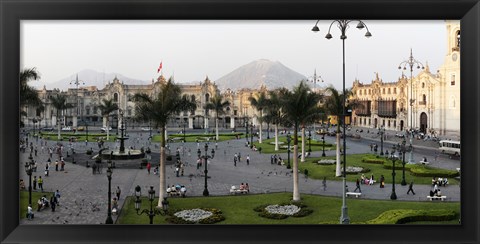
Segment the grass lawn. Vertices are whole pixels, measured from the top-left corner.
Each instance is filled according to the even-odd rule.
[[[20,211],[20,219],[26,218],[26,214],[28,205],[29,198],[29,194],[28,190],[22,190],[20,192],[20,202],[19,200],[20,207],[19,205]],[[34,212],[36,211],[37,207],[37,203],[38,199],[42,197],[44,195],[46,195],[47,199],[51,199],[50,198],[53,194],[53,192],[37,192],[32,190],[32,207]],[[28,189],[28,186],[26,186],[27,188]]]
[[[217,224],[307,224],[338,223],[339,219],[342,202],[341,198],[302,194],[301,197],[303,202],[308,208],[313,210],[313,213],[304,217],[290,217],[280,220],[263,218],[259,216],[257,212],[252,210],[256,207],[265,204],[280,204],[289,202],[292,197],[292,193],[274,193],[270,194],[246,195],[228,196],[206,197],[168,198],[171,211],[176,210],[198,208],[215,208],[221,210],[225,219]],[[445,221],[435,222],[435,224],[449,224],[454,223],[458,224],[458,218],[460,211],[460,203],[456,202],[422,202],[390,201],[359,199],[348,199],[348,209],[351,223],[361,223],[375,218],[385,211],[395,209],[429,210],[436,209],[441,209],[450,210],[456,212],[456,221]],[[134,198],[130,196],[124,205],[116,224],[149,224],[149,219],[147,215],[138,216],[134,209]],[[165,216],[158,216],[154,217],[154,224],[166,224]],[[149,201],[144,197],[142,204],[142,208],[149,208]],[[157,199],[155,199],[154,203],[156,207]]]
[[[85,142],[86,138],[86,133],[84,132],[79,132],[75,133],[71,132],[64,132],[60,134],[64,141],[68,142],[69,138],[73,137],[77,138],[77,142]],[[88,141],[91,142],[97,142],[98,138],[103,138],[103,141],[107,141],[106,138],[107,137],[106,133],[89,133],[88,136]],[[41,132],[40,134],[43,138],[47,140],[58,141],[58,136],[57,132]],[[116,138],[115,132],[109,134],[109,142],[113,142],[117,139]]]
[[[257,142],[252,143],[258,148],[262,147],[262,153],[287,153],[288,144],[285,136],[279,136],[278,140],[279,142],[279,150],[275,152],[275,138],[263,139],[261,144]],[[323,141],[317,141],[311,140],[311,151],[323,151]],[[337,149],[335,145],[329,143],[325,143],[325,151]],[[299,152],[301,152],[301,135],[298,138],[298,144]],[[308,138],[305,144],[306,153],[309,148]],[[290,143],[292,156],[293,154],[293,139]],[[250,142],[250,137],[249,140]]]
[[[384,161],[386,164],[378,163],[372,163],[362,162],[363,158],[376,159],[375,155],[367,154],[355,154],[351,155],[347,155],[347,166],[359,166],[370,171],[363,174],[368,178],[373,174],[375,179],[379,180],[381,175],[384,175],[385,179],[385,183],[392,183],[392,164],[391,160],[386,160],[382,158],[377,159]],[[317,162],[322,159],[335,159],[335,157],[329,156],[331,157],[307,158],[305,163],[299,162],[299,171],[303,174],[305,169],[307,169],[309,178],[322,179],[325,177],[329,180],[342,180],[342,177],[335,177],[335,165],[319,165]],[[414,184],[431,184],[432,176],[424,176],[414,175],[409,171],[414,169],[418,172],[434,175],[447,172],[454,174],[458,172],[457,171],[441,169],[421,165],[405,164],[405,178],[408,184],[413,180]],[[400,184],[402,179],[402,164],[397,162],[395,166],[396,175],[395,180],[397,184]],[[354,181],[358,178],[360,179],[362,173],[356,174],[347,174],[347,181]],[[451,185],[458,185],[458,180],[452,177],[448,177],[449,183]]]
[[[208,141],[211,142],[215,142],[216,134],[214,133],[210,133],[206,134],[202,133],[194,134],[187,134],[189,133],[185,134],[185,138],[186,142],[199,142],[204,142]],[[237,135],[241,138],[244,133],[236,132],[238,133],[219,133],[219,140],[217,141],[223,141],[236,139]],[[167,136],[169,140],[171,140],[174,142],[182,142],[184,138],[184,134],[168,134]],[[161,140],[161,135],[153,135],[152,142],[160,142]]]

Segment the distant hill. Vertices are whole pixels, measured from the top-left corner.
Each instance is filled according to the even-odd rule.
[[[292,70],[281,63],[277,61],[272,61],[265,59],[260,59],[242,66],[227,74],[215,81],[221,91],[228,88],[235,90],[246,88],[257,89],[264,85],[269,89],[274,89],[280,87],[285,87],[289,89],[298,84],[300,80],[305,79],[306,77],[297,72]]]
[[[86,86],[97,86],[98,89],[103,89],[108,82],[112,82],[115,77],[116,76],[120,81],[130,85],[134,85],[149,84],[148,82],[127,77],[117,73],[104,73],[89,69],[86,69],[78,72],[78,77],[79,81],[85,81],[84,83],[80,82],[79,87]],[[30,85],[38,89],[42,89],[44,84],[48,90],[52,89],[57,88],[61,90],[68,90],[68,88],[75,88],[75,84],[70,84],[70,82],[75,80],[77,73],[62,79],[58,81],[52,83],[48,83],[36,81],[29,82],[29,86]]]

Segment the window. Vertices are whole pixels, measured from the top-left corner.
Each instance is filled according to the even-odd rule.
[[[114,93],[114,102],[118,102],[118,93]]]
[[[394,94],[398,93],[396,92],[396,88],[394,88],[393,91]]]
[[[422,83],[422,88],[426,87],[425,86],[425,83],[423,81]]]
[[[391,88],[388,88],[388,94],[391,94]]]
[[[383,94],[385,94],[385,88],[383,88]]]
[[[360,89],[359,94],[362,95],[362,90],[361,91]]]
[[[237,113],[237,110],[234,110],[234,114],[236,117]]]
[[[390,120],[388,120],[388,127],[390,127]]]
[[[452,86],[455,85],[455,74],[452,74],[451,77],[451,84]]]

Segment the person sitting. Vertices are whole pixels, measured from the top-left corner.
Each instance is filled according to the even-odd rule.
[[[440,190],[439,188],[436,193],[436,196],[441,197],[442,195],[441,191]]]
[[[429,195],[432,197],[436,194],[431,190],[430,191]]]
[[[20,179],[20,189],[23,190],[25,189],[25,185],[23,179]]]
[[[443,186],[446,186],[448,183],[448,179],[447,178],[443,178]]]
[[[249,186],[247,182],[244,186],[244,190],[248,191],[246,192],[249,193]]]
[[[374,177],[372,174],[371,177],[369,181],[369,185],[373,185],[374,183]]]
[[[241,191],[245,190],[244,184],[242,182],[239,188],[240,192]]]
[[[116,197],[114,197],[112,201],[112,214],[116,215],[115,214],[117,213],[118,205],[118,201]]]
[[[186,195],[186,191],[187,191],[185,186],[183,184],[180,189],[181,195],[183,197],[187,196]]]
[[[361,184],[365,184],[365,176],[363,173],[361,176]]]
[[[37,211],[41,211],[43,207],[43,202],[40,197],[37,202]]]
[[[158,171],[158,167],[155,167],[153,171],[153,174],[156,175],[157,175]]]
[[[166,191],[169,196],[171,193],[171,188],[169,187],[167,187]]]

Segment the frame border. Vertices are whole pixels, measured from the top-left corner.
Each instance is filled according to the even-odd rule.
[[[138,1],[88,0],[0,0],[0,54],[0,119],[0,210],[0,242],[5,243],[74,243],[151,243],[155,242],[170,243],[209,243],[213,242],[228,243],[305,243],[312,242],[339,243],[436,243],[440,242],[457,243],[476,243],[480,241],[478,232],[479,226],[480,173],[478,165],[480,161],[479,138],[480,70],[480,5],[477,0],[426,0],[412,1],[390,0],[362,0],[358,1],[342,0],[299,0],[231,0],[142,0]],[[334,19],[348,17],[354,19],[461,19],[462,37],[461,64],[461,112],[464,116],[461,123],[462,158],[468,159],[462,163],[461,206],[462,225],[428,226],[396,225],[392,226],[352,225],[348,226],[332,225],[190,225],[181,226],[175,225],[114,225],[19,225],[18,184],[19,176],[8,172],[19,172],[18,140],[19,136],[19,93],[10,91],[19,91],[18,76],[20,69],[20,20],[61,20],[66,19],[99,20],[202,19],[259,19]],[[231,235],[242,231],[245,235]]]

